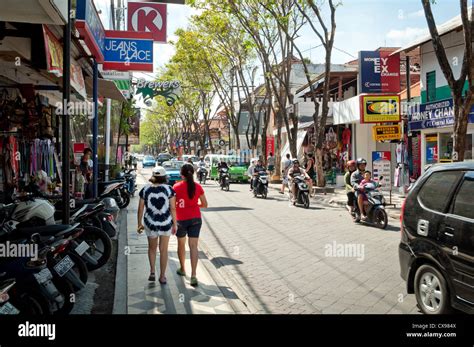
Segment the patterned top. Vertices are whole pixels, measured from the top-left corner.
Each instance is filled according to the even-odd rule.
[[[175,193],[171,186],[165,184],[161,185],[147,185],[140,191],[139,195],[145,202],[144,225],[147,229],[157,232],[168,232],[172,227],[173,223],[170,208],[170,198],[174,197]]]

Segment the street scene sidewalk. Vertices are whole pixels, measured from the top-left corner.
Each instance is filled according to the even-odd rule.
[[[137,226],[137,213],[138,199],[137,195],[132,200],[127,210],[127,240],[125,250],[125,254],[127,261],[127,313],[132,314],[234,314],[234,310],[232,300],[237,300],[236,296],[232,294],[232,290],[216,282],[222,280],[217,273],[212,271],[213,266],[202,251],[200,251],[197,272],[199,283],[198,287],[194,288],[189,283],[189,274],[185,277],[180,276],[175,272],[179,267],[179,262],[177,254],[177,239],[174,235],[170,237],[168,265],[166,275],[168,284],[162,285],[158,282],[148,282],[149,270],[147,237],[144,233],[140,234],[136,233]],[[143,186],[144,178],[140,174],[138,179],[139,189]],[[187,252],[187,266],[190,271],[189,251]],[[159,251],[157,257],[157,276],[159,273]],[[226,298],[220,288],[224,288],[230,300]]]

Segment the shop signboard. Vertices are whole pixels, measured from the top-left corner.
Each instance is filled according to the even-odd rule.
[[[128,71],[123,71],[107,70],[103,70],[102,65],[99,69],[103,78],[109,80],[131,80],[131,73]]]
[[[181,93],[181,84],[178,80],[168,81],[148,81],[142,78],[138,78],[136,82],[136,95],[141,95],[145,103],[149,100],[153,100],[156,96],[160,96],[164,97],[168,106],[172,106],[180,97]]]
[[[377,125],[372,127],[373,137],[374,141],[384,141],[399,140],[401,137],[401,127],[398,123],[397,125]]]
[[[104,59],[105,31],[95,6],[91,0],[77,0],[76,11],[76,27],[83,37],[88,47],[95,59],[99,63],[103,63]]]
[[[397,95],[360,95],[360,123],[375,123],[396,122],[400,122],[400,97]]]
[[[409,108],[408,112],[409,122],[409,131],[434,128],[454,126],[454,111],[453,98],[427,103],[417,105]],[[473,106],[469,115],[468,120],[469,123],[474,123],[474,106]]]
[[[275,154],[274,146],[275,144],[275,138],[272,136],[268,137],[267,136],[266,143],[266,156],[268,156],[271,154],[269,153]]]
[[[436,134],[429,134],[431,135],[426,135],[426,150],[425,154],[426,158],[426,164],[433,164],[438,163],[438,135]]]
[[[114,82],[115,84],[122,94],[126,99],[130,99],[131,97],[131,81],[129,80],[114,80]]]
[[[373,151],[372,154],[372,177],[374,181],[379,182],[382,175],[383,177],[381,184],[381,189],[386,190],[391,190],[392,183],[391,180],[391,151]]]
[[[150,32],[154,41],[156,42],[165,43],[167,42],[167,5],[162,3],[131,2],[128,2],[128,24],[127,28],[129,31]]]
[[[400,93],[400,55],[398,54],[390,55],[392,52],[378,51],[359,51],[360,83],[360,93]]]
[[[86,144],[84,143],[74,143],[73,145],[74,161],[75,165],[80,165],[81,158],[82,158],[85,147],[86,149]]]
[[[106,31],[104,60],[103,69],[106,70],[129,71],[144,71],[153,72],[153,42],[151,33],[126,31]]]

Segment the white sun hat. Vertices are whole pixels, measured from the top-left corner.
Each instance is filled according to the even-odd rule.
[[[162,166],[158,166],[153,169],[152,174],[153,177],[164,177],[168,174],[166,174],[166,171]]]

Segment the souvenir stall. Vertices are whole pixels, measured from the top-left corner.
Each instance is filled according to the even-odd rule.
[[[0,202],[9,202],[13,194],[18,192],[33,181],[45,192],[53,193],[60,179],[60,171],[56,149],[55,136],[57,129],[56,119],[53,108],[49,105],[47,99],[37,95],[26,102],[19,90],[11,88],[3,88],[1,93],[0,102],[0,143]]]

